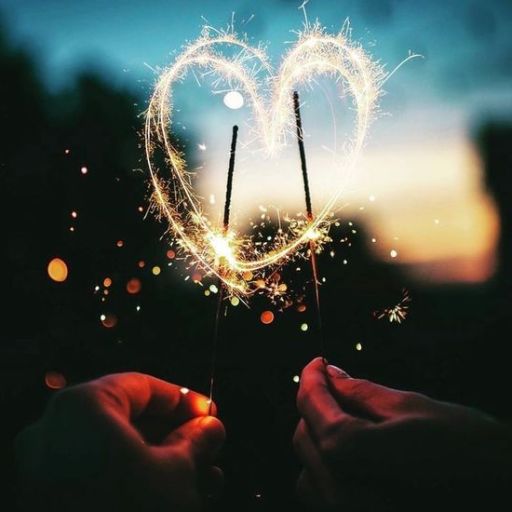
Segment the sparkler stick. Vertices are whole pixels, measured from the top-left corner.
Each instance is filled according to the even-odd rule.
[[[297,91],[294,91],[293,98],[297,135],[301,165],[305,197],[307,216],[309,222],[314,221],[309,183],[307,166],[304,143],[304,135],[300,110],[299,95]],[[312,272],[314,290],[317,321],[317,327],[320,339],[320,350],[322,359],[325,361],[325,352],[323,332],[323,326],[321,313],[319,285],[315,243],[314,239],[309,239],[310,260]]]
[[[212,344],[212,349],[210,375],[209,404],[208,414],[210,415],[212,410],[217,354],[218,340],[220,319],[225,285],[221,275],[218,278],[218,292],[219,294],[217,304]],[[229,227],[229,223],[231,202],[233,179],[238,129],[238,125],[233,125],[227,181],[223,220],[223,228],[224,234],[227,234]]]

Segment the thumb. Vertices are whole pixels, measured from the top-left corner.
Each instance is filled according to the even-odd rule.
[[[163,446],[171,446],[175,449],[178,448],[185,455],[191,458],[196,464],[212,464],[220,450],[225,439],[225,430],[221,421],[215,417],[211,416],[204,416],[202,417],[197,417],[186,422],[169,434],[163,443]]]
[[[367,380],[362,379],[352,378],[343,370],[332,365],[328,365],[326,369],[331,390],[342,408],[353,414],[375,420],[387,419],[392,417],[401,412],[403,408],[412,402],[416,403],[415,398],[416,394],[383,386]]]

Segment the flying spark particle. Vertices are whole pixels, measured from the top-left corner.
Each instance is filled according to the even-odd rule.
[[[168,259],[174,259],[176,256],[175,250],[169,249],[166,254]]]
[[[206,145],[202,143],[198,144],[198,149],[202,151],[205,151],[206,149]]]
[[[180,390],[180,391],[183,395],[187,395],[190,391],[188,388],[184,387],[183,386]]]
[[[71,213],[71,217],[75,219],[78,217],[78,213],[76,211],[72,211]]]
[[[306,332],[307,331],[309,327],[307,323],[302,323],[300,327],[300,330],[304,332]]]
[[[235,296],[236,297],[232,297],[230,301],[232,306],[238,306],[240,302],[240,300],[239,298]]]
[[[363,346],[362,345],[361,343],[356,343],[355,347],[356,351],[362,351]]]
[[[136,310],[138,313],[141,309],[141,306],[139,305],[136,306]]]
[[[156,276],[158,276],[161,272],[161,270],[159,266],[154,266],[152,269],[152,274]]]
[[[106,277],[103,281],[103,285],[105,288],[109,288],[112,284],[112,279],[110,277]]]
[[[88,172],[88,168],[84,166],[82,166],[80,170],[80,171],[82,175],[86,175]]]
[[[377,239],[376,238],[372,238],[371,241],[372,243],[376,243],[377,241]]]
[[[214,205],[216,202],[215,194],[210,194],[209,199],[209,203],[212,205]]]
[[[293,379],[292,379],[294,383],[298,383],[300,382],[300,378],[299,375],[297,375],[293,376]]]
[[[118,240],[116,243],[116,244],[118,248],[122,248],[124,246],[124,242],[122,240]]]
[[[394,249],[390,251],[390,254],[391,258],[396,258],[398,256],[398,252]]]
[[[141,259],[138,263],[138,267],[140,268],[144,268],[145,266],[145,262],[142,260]]]
[[[216,294],[218,293],[218,287],[214,284],[213,284],[209,286],[209,289],[211,293]]]

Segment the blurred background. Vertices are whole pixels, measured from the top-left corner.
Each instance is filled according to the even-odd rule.
[[[39,415],[54,390],[112,371],[140,369],[206,393],[216,296],[205,296],[209,282],[194,282],[164,236],[166,227],[147,215],[149,188],[140,134],[145,109],[159,69],[169,64],[185,42],[197,38],[204,24],[226,29],[231,23],[253,43],[264,41],[275,68],[305,19],[299,1],[114,1],[0,0],[1,120],[0,155],[5,284],[0,345],[0,396],[7,414],[4,439],[7,450],[15,433]],[[385,84],[381,107],[346,194],[339,225],[333,227],[333,246],[320,257],[322,306],[328,359],[353,374],[481,408],[506,420],[510,419],[507,376],[510,294],[512,275],[512,206],[510,202],[512,149],[512,4],[507,0],[472,1],[318,0],[306,4],[309,21],[317,19],[330,31],[337,32],[349,17],[353,39],[391,70],[412,52],[422,55],[406,64]],[[218,510],[232,503],[245,510],[277,510],[294,504],[293,485],[299,469],[291,450],[291,434],[297,419],[293,402],[301,367],[319,351],[307,265],[302,264],[306,307],[281,309],[258,297],[248,307],[230,305],[221,332],[217,400],[230,437],[222,460],[228,477],[226,494]],[[187,82],[178,90],[179,108],[175,136],[201,171],[198,185],[204,198],[222,197],[232,123],[244,120],[245,110],[227,110],[222,95],[203,95]],[[275,169],[297,169],[293,158],[258,163],[249,151],[238,161],[234,205],[240,222],[277,190],[290,211],[303,210],[303,197]],[[312,91],[303,91],[303,113],[314,203],[319,204],[332,183],[325,171],[326,154],[347,135],[343,128],[332,143],[332,125],[326,122],[326,106]],[[400,324],[389,315],[397,304],[406,317]],[[265,310],[275,314],[271,324],[260,321]],[[255,179],[259,183],[258,197],[251,196]],[[213,201],[212,216],[223,204]]]

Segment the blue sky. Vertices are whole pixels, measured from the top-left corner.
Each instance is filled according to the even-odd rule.
[[[4,21],[13,39],[34,49],[37,53],[43,77],[52,88],[58,88],[68,82],[80,68],[94,66],[106,73],[113,82],[136,90],[138,81],[151,81],[151,75],[143,64],[164,65],[169,61],[171,51],[179,48],[183,41],[196,38],[205,17],[212,26],[225,26],[234,11],[238,28],[246,31],[250,37],[268,41],[274,58],[280,54],[283,42],[290,39],[290,30],[301,26],[302,16],[296,0],[221,0],[0,0]],[[486,108],[480,96],[487,96],[492,105],[492,94],[501,95],[512,87],[512,2],[508,0],[414,0],[312,0],[306,5],[310,19],[319,18],[324,25],[335,31],[348,16],[352,23],[354,36],[391,68],[412,50],[424,55],[425,61],[409,65],[400,72],[400,79],[389,85],[403,92],[396,101],[398,109],[421,94],[426,101],[467,102],[468,108]],[[251,15],[255,17],[247,24],[243,24]]]

